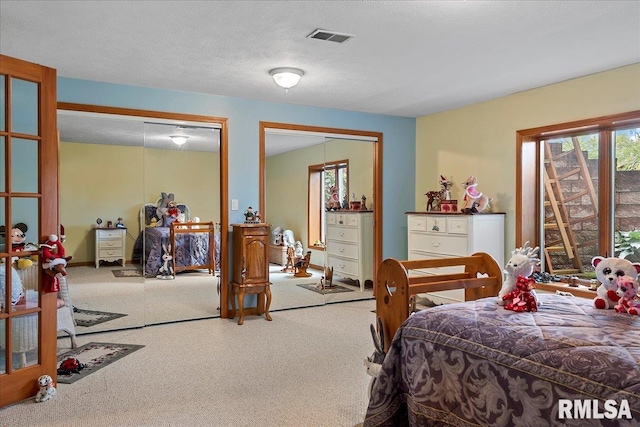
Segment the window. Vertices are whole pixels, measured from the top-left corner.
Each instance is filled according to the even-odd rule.
[[[518,132],[518,178],[516,247],[528,240],[540,246],[543,269],[551,274],[589,276],[592,271],[591,261],[594,256],[619,256],[640,263],[640,111]],[[537,200],[536,206],[531,206],[531,200]]]
[[[344,207],[348,202],[349,187],[348,186],[348,160],[340,160],[322,164],[309,166],[309,201],[308,205],[309,213],[308,217],[309,221],[308,227],[309,233],[309,247],[323,248],[325,240],[325,213],[327,209]]]

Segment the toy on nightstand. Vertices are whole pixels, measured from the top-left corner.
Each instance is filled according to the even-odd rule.
[[[125,226],[123,222],[123,218],[119,216],[116,224],[116,228],[125,228]]]

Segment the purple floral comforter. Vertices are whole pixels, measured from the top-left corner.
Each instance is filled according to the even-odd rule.
[[[162,244],[169,245],[169,227],[148,227],[139,236],[134,245],[134,259],[140,259],[144,266],[144,274],[148,277],[155,277],[163,263],[162,255],[163,251]],[[208,233],[181,233],[175,235],[176,244],[175,265],[179,267],[183,266],[208,265],[210,256],[209,247],[209,237]],[[214,236],[214,257],[217,271],[219,262],[219,237],[216,233]]]
[[[536,313],[519,313],[507,310],[496,304],[494,298],[440,306],[419,312],[409,317],[397,332],[385,359],[371,395],[364,426],[514,426],[585,425],[640,426],[640,317],[592,308],[590,300],[552,295],[539,295],[543,303]],[[567,411],[575,415],[573,407],[567,407],[566,399],[590,402],[590,420],[584,411],[578,419],[566,419]],[[604,403],[607,399],[615,402],[616,412],[606,410]],[[633,419],[626,419],[625,403]],[[605,413],[617,416],[613,419],[601,416]]]

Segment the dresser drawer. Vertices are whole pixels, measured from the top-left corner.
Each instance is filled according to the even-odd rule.
[[[468,223],[467,218],[448,218],[447,223],[447,231],[452,234],[461,234],[465,235],[468,234]]]
[[[120,238],[116,240],[112,239],[100,239],[98,242],[98,246],[100,249],[107,248],[122,248],[123,244],[123,242],[121,238]]]
[[[446,217],[442,216],[431,216],[426,218],[428,219],[426,224],[427,232],[436,233],[447,233],[447,221]]]
[[[408,229],[411,231],[426,231],[427,229],[427,218],[423,216],[409,216],[408,219]]]
[[[358,227],[359,221],[359,215],[355,214],[351,214],[349,215],[345,215],[345,223],[347,226]]]
[[[118,258],[119,259],[123,257],[123,252],[122,248],[117,248],[119,249],[100,249],[99,252],[99,257],[102,259],[114,258]]]
[[[463,235],[433,234],[427,234],[415,233],[410,235],[410,244],[409,251],[415,250],[415,249],[427,252],[458,256],[467,256],[467,236]]]
[[[328,255],[333,255],[350,258],[357,260],[359,257],[359,249],[358,245],[338,242],[331,242],[326,247]]]
[[[334,213],[326,213],[326,217],[325,217],[327,226],[328,225],[335,225],[336,223],[336,214]]]
[[[341,241],[354,243],[358,243],[358,229],[354,228],[344,227],[327,227],[327,240],[337,240]]]
[[[336,274],[340,275],[340,273],[357,277],[359,274],[358,262],[329,256],[328,259],[328,263],[329,267],[333,267]]]
[[[101,240],[104,239],[122,239],[122,237],[123,231],[116,229],[112,230],[97,230],[97,238]]]

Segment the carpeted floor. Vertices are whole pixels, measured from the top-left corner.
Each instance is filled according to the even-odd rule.
[[[240,327],[235,320],[217,318],[77,336],[80,345],[92,342],[133,343],[146,346],[72,384],[58,384],[56,398],[41,404],[31,399],[0,409],[0,425],[28,427],[114,427],[228,426],[233,427],[355,427],[362,423],[368,402],[367,391],[370,378],[365,371],[363,359],[372,354],[374,347],[369,327],[375,320],[373,299],[272,313],[273,322],[258,316],[248,316]],[[68,351],[68,340],[59,340],[59,345]],[[296,287],[302,292],[315,296],[321,295]]]

